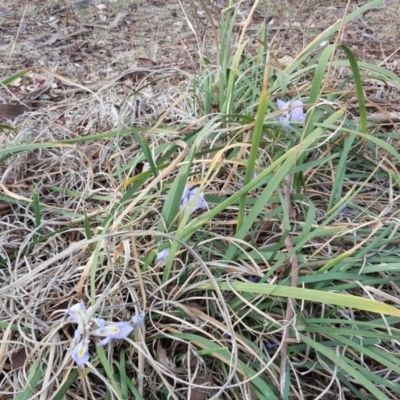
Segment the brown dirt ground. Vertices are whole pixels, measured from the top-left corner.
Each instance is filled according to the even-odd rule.
[[[214,61],[216,53],[215,34],[218,30],[221,11],[224,5],[222,0],[114,0],[81,1],[61,0],[39,0],[32,2],[5,0],[0,8],[0,76],[4,78],[21,69],[29,67],[44,67],[71,81],[54,78],[49,80],[46,74],[32,74],[0,93],[0,102],[25,102],[35,110],[57,103],[66,105],[82,94],[82,88],[74,86],[72,82],[96,91],[129,69],[138,67],[147,69],[176,68],[191,73],[199,69],[199,53]],[[321,0],[287,1],[261,1],[246,35],[253,40],[257,38],[265,10],[275,18],[270,26],[271,47],[279,56],[294,55],[316,36],[344,14],[347,1],[330,2]],[[400,48],[400,3],[396,0],[387,0],[385,4],[363,16],[346,28],[341,41],[349,46],[360,60],[367,60],[384,66],[393,71],[398,71],[398,55]],[[254,2],[249,0],[241,2],[238,23],[246,18]],[[133,88],[135,79],[129,74],[122,79],[121,96]],[[178,74],[180,78],[174,81],[169,80],[169,85],[182,86],[178,83],[187,79],[187,75]],[[350,1],[349,13],[367,1]]]

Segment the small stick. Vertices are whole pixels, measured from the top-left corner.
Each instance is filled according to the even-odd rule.
[[[281,351],[280,376],[280,384],[281,394],[283,393],[286,379],[287,353],[288,344],[292,342],[292,340],[289,335],[289,327],[294,314],[295,300],[289,297],[285,317],[286,325],[283,331]],[[294,253],[290,256],[291,272],[291,279],[290,283],[291,287],[297,287],[298,279],[298,272],[299,266],[296,254]],[[291,200],[290,187],[292,178],[289,174],[285,179],[284,191],[285,205],[289,216],[291,212]],[[285,247],[289,253],[293,251],[293,245],[291,241],[290,235],[288,235],[285,240]],[[286,229],[285,221],[282,221],[281,228],[282,233],[285,233]]]

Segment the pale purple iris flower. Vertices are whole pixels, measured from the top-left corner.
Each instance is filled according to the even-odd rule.
[[[199,209],[207,208],[209,206],[208,205],[204,198],[204,194],[200,192],[198,195],[199,188],[197,187],[190,189],[190,188],[186,183],[180,202],[180,210],[181,210],[186,207],[188,203],[189,203],[196,195],[197,197],[196,201],[191,211],[195,211]],[[168,197],[166,196],[162,196],[162,199],[164,200]]]
[[[85,307],[83,303],[78,303],[68,309],[68,313],[73,321],[79,324],[75,331],[74,340],[77,343],[70,355],[79,367],[85,364],[89,361],[89,349],[90,337],[92,336],[96,337],[95,341],[97,346],[102,346],[111,342],[112,339],[125,339],[138,326],[144,322],[145,313],[143,312],[138,315],[134,316],[130,322],[116,322],[118,323],[108,322],[99,318],[89,318]],[[94,325],[97,325],[97,329],[92,329]]]
[[[99,341],[96,340],[96,346],[102,346],[109,343],[113,339],[125,339],[134,329],[132,325],[128,322],[107,323],[102,319],[98,319],[93,319],[98,327],[99,328],[90,332],[91,335],[96,336],[104,337],[104,339]]]
[[[297,100],[285,102],[277,98],[277,105],[279,109],[284,112],[278,117],[279,121],[280,121],[286,124],[290,122],[305,122],[306,114],[303,109],[303,103],[301,100]]]
[[[73,306],[69,309],[68,308],[68,312],[71,318],[74,322],[78,323],[78,326],[75,332],[74,338],[76,342],[81,336],[88,328],[89,322],[87,318],[86,308],[85,307],[82,303],[78,303]]]
[[[85,364],[89,361],[89,353],[88,349],[89,345],[89,340],[85,338],[86,339],[82,339],[72,351],[71,356],[78,366],[81,366]]]
[[[200,209],[206,208],[209,206],[208,205],[204,198],[204,194],[200,192],[198,195],[199,189],[200,188],[196,187],[192,189],[187,185],[186,184],[181,198],[180,205],[180,209],[182,209],[197,195],[197,199],[192,209],[192,212],[197,210]]]
[[[161,251],[157,254],[156,261],[158,263],[162,263],[166,262],[166,261],[168,257],[170,252],[170,248],[165,248],[165,249]]]
[[[83,303],[78,303],[67,310],[71,318],[74,322],[78,323],[78,327],[75,331],[74,339],[77,345],[73,350],[71,354],[74,360],[79,367],[87,363],[89,359],[89,354],[88,350],[89,346],[90,322],[87,313],[86,309]]]
[[[74,322],[78,323],[78,329],[85,329],[85,328],[89,323],[89,321],[87,315],[86,309],[83,303],[78,303],[68,309],[68,312],[71,318]]]

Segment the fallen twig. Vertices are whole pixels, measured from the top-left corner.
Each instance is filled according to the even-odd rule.
[[[290,339],[289,328],[294,315],[295,300],[289,297],[285,317],[286,325],[283,331],[281,351],[280,376],[280,383],[281,393],[283,393],[286,379],[287,359],[287,350],[288,344],[293,341]],[[291,279],[290,283],[291,287],[297,287],[298,279],[298,270],[299,266],[298,264],[297,255],[294,253],[290,255],[291,273]],[[291,200],[290,187],[292,178],[289,174],[285,180],[285,185],[283,191],[284,192],[285,204],[287,210],[287,214],[290,215],[291,211]],[[288,252],[291,253],[294,247],[291,241],[290,235],[288,235],[285,240],[285,245]],[[284,234],[287,228],[284,219],[281,225],[281,232]]]

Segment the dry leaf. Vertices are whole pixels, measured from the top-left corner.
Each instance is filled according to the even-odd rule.
[[[8,203],[0,203],[0,215],[6,214],[6,213],[10,212],[11,208],[12,209],[10,204]]]
[[[27,74],[26,75],[27,78],[29,78],[35,82],[40,83],[44,83],[48,78],[49,77],[31,71]]]
[[[400,122],[400,113],[392,112],[388,112],[386,113],[381,113],[373,114],[368,116],[368,119],[375,122],[384,123],[391,122],[389,123]]]
[[[23,367],[27,358],[27,356],[26,352],[24,348],[21,348],[16,352],[11,355],[11,361],[12,369],[14,370],[19,369]]]
[[[166,349],[162,347],[162,346],[159,342],[158,347],[156,353],[156,360],[162,364],[164,366],[171,371],[175,373],[182,373],[186,372],[185,368],[181,367],[176,367],[175,363],[169,358],[168,358]]]
[[[24,112],[29,110],[28,107],[21,105],[1,104],[0,105],[0,118],[8,120],[12,120],[23,114]]]
[[[107,5],[103,4],[100,4],[96,5],[96,8],[100,11],[101,11],[108,8]]]
[[[203,400],[207,398],[210,391],[210,389],[206,388],[201,388],[196,387],[192,388],[190,396],[188,400]],[[213,386],[213,380],[211,375],[207,376],[203,370],[203,375],[198,375],[194,381],[193,383],[197,385],[206,386]]]
[[[57,32],[46,41],[38,44],[37,47],[38,48],[44,47],[52,44],[59,40],[59,39],[63,37],[63,33],[61,32]]]
[[[111,30],[117,28],[119,24],[129,13],[123,12],[121,13],[119,13],[112,23],[108,26],[108,29]]]
[[[284,55],[284,56],[278,59],[279,63],[283,66],[287,66],[291,64],[294,60],[294,58],[288,55]]]

